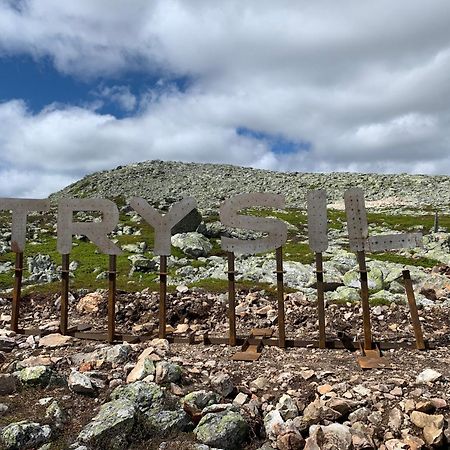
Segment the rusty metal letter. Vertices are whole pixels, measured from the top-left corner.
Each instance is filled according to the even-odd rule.
[[[12,225],[11,248],[14,253],[23,253],[25,248],[26,236],[26,230],[27,216],[29,212],[38,211],[48,211],[50,208],[50,200],[28,199],[0,198],[0,210],[12,210]]]
[[[220,220],[226,226],[268,233],[268,237],[251,240],[244,240],[221,237],[221,246],[223,250],[241,254],[254,254],[272,250],[281,246],[287,241],[287,226],[283,221],[273,218],[266,218],[246,216],[237,214],[239,210],[255,206],[270,208],[284,208],[285,202],[284,196],[279,194],[263,193],[248,193],[238,195],[226,200],[220,207]]]
[[[328,248],[327,225],[327,204],[326,191],[321,189],[322,190],[317,190],[309,191],[307,195],[307,204],[308,226],[309,247],[315,252],[318,253],[324,252]]]
[[[130,204],[134,210],[138,212],[144,219],[148,223],[155,229],[154,250],[153,254],[163,256],[170,256],[171,252],[171,229],[187,215],[191,211],[197,206],[196,200],[191,197],[187,197],[174,204],[165,215],[161,215],[156,209],[151,206],[143,199],[139,197],[135,197],[131,199]]]
[[[353,188],[346,191],[344,194],[350,249],[355,252],[362,251],[366,251],[373,252],[407,248],[412,248],[422,246],[422,235],[419,233],[407,233],[388,235],[368,236],[368,225],[363,190],[359,188]]]
[[[111,255],[118,255],[122,253],[120,248],[113,243],[106,235],[117,226],[119,219],[119,212],[115,203],[109,200],[97,198],[98,199],[62,199],[58,201],[57,238],[57,248],[59,253],[65,255],[70,253],[72,246],[72,237],[75,233],[87,236],[99,249],[103,253]],[[73,214],[75,211],[98,211],[102,213],[102,221],[98,222],[73,222]]]

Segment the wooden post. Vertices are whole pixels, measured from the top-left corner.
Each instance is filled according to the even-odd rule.
[[[236,346],[237,341],[236,334],[236,328],[235,305],[235,257],[233,252],[228,252],[228,293],[229,305],[228,309],[229,319],[229,346]]]
[[[277,286],[278,308],[278,318],[279,340],[279,347],[286,348],[285,318],[284,297],[284,285],[283,258],[282,247],[278,247],[276,250],[276,264]]]
[[[323,349],[326,348],[325,318],[324,290],[323,262],[323,256],[321,252],[315,252],[316,269],[317,291],[318,322],[319,320],[319,348]]]
[[[160,287],[159,310],[159,338],[164,339],[166,338],[166,309],[167,287],[167,255],[160,255]]]
[[[420,350],[427,349],[424,342],[422,330],[419,318],[418,311],[413,288],[409,270],[403,270],[403,277],[407,299],[409,304],[411,319],[413,325],[416,341],[416,348]]]
[[[60,315],[61,313],[60,322],[60,333],[66,336],[68,329],[68,314],[69,280],[69,274],[70,254],[62,254],[62,261],[61,282],[62,280],[61,289],[61,298]]]
[[[108,340],[111,344],[114,340],[115,336],[115,312],[116,290],[116,262],[117,260],[116,255],[109,255],[109,268],[108,277],[109,281],[108,286],[109,290],[108,291]]]
[[[368,279],[366,263],[365,258],[365,251],[363,250],[357,252],[358,266],[359,264],[360,279],[361,287],[360,292],[362,307],[363,319],[364,341],[364,350],[372,350],[372,337],[371,328],[370,309],[369,300]]]
[[[11,320],[11,330],[17,333],[18,331],[19,316],[20,312],[21,289],[22,285],[23,265],[23,253],[18,251],[15,255],[15,277],[13,295],[12,309]]]

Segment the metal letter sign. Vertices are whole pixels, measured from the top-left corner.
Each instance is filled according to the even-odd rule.
[[[170,256],[171,252],[171,229],[196,207],[198,202],[193,198],[187,197],[172,205],[168,212],[162,216],[156,209],[151,206],[142,198],[136,197],[131,199],[130,204],[144,219],[149,224],[155,229],[154,249],[153,254],[163,256]]]
[[[92,242],[96,244],[101,252],[110,255],[118,255],[122,253],[121,249],[112,242],[106,235],[117,226],[119,219],[119,212],[115,203],[106,199],[63,199],[58,202],[58,235],[57,244],[58,252],[63,255],[68,255],[72,247],[72,237],[75,233],[87,236]],[[102,222],[73,222],[73,214],[76,211],[99,211],[103,213]]]
[[[26,236],[26,225],[28,213],[34,211],[48,211],[50,208],[50,200],[26,199],[0,198],[0,210],[12,210],[12,227],[11,250],[16,253],[23,253],[25,248]]]
[[[326,190],[314,190],[307,193],[307,205],[308,227],[309,247],[315,252],[324,252],[328,248],[327,227],[327,207]]]
[[[270,208],[284,208],[285,202],[284,196],[279,194],[261,193],[248,193],[238,195],[226,200],[220,207],[220,220],[226,226],[269,233],[267,237],[253,240],[247,240],[235,239],[224,237],[221,238],[221,246],[223,250],[240,254],[254,254],[272,250],[281,246],[287,241],[287,227],[285,223],[279,219],[254,217],[236,214],[243,209],[255,206]]]
[[[368,227],[363,190],[359,188],[353,188],[346,191],[344,194],[350,249],[355,252],[362,251],[374,252],[417,247],[422,246],[422,235],[419,233],[407,233],[390,235],[368,236]]]

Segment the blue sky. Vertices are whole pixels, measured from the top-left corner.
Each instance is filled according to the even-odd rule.
[[[85,0],[62,2],[55,0],[0,0],[0,196],[44,197],[91,172],[138,161],[154,159],[224,163],[287,171],[342,171],[450,174],[449,104],[450,92],[450,3],[440,0],[425,5],[419,0],[360,2],[353,0],[316,2],[283,0],[276,4],[262,1],[212,3],[206,0],[191,2],[168,0],[121,2],[117,0]]]

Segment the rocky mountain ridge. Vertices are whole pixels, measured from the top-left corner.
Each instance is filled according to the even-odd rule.
[[[438,176],[395,174],[366,174],[337,172],[325,173],[279,172],[219,164],[187,163],[155,160],[137,163],[91,174],[51,196],[53,200],[64,197],[104,197],[108,198],[140,196],[146,198],[155,206],[162,208],[189,195],[195,197],[201,210],[216,209],[224,199],[240,193],[261,191],[280,193],[286,195],[286,207],[304,208],[308,191],[314,189],[326,189],[329,203],[342,202],[344,191],[351,187],[360,187],[364,189],[367,200],[377,202],[376,206],[407,206],[416,208],[431,207],[448,209],[450,204],[450,176]]]

